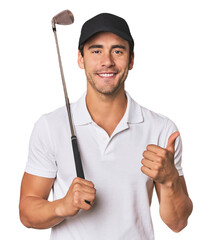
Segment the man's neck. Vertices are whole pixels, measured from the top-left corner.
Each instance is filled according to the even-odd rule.
[[[95,122],[107,132],[109,136],[111,136],[116,127],[122,118],[126,110],[127,104],[127,97],[126,97],[124,89],[121,89],[120,91],[113,95],[106,95],[94,92],[93,90],[87,91],[86,102],[88,110],[94,122]]]

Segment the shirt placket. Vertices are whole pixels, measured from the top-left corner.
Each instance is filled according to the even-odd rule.
[[[110,144],[112,144],[113,137],[122,131],[123,131],[128,128],[129,128],[128,124],[124,122],[120,122],[116,128],[113,133],[109,138],[109,136],[105,130],[99,126],[94,122],[93,121],[93,125],[95,129],[98,140],[99,147],[101,152],[101,160],[104,161],[109,161],[113,159],[111,155],[110,157],[111,153],[111,151],[109,151],[108,150]],[[110,152],[110,154],[108,153],[109,152]]]

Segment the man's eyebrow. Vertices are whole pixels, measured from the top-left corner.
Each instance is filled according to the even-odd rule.
[[[88,49],[101,48],[103,48],[103,45],[99,45],[95,44],[97,45],[92,45],[88,47]]]
[[[97,44],[95,44],[90,46],[89,45],[88,50],[90,49],[99,48],[103,48],[103,45]],[[112,49],[117,48],[123,49],[126,50],[126,47],[122,45],[116,44],[117,45],[112,45]]]
[[[116,45],[112,45],[112,48],[120,48],[126,50],[126,47],[122,45],[118,45],[120,44]]]

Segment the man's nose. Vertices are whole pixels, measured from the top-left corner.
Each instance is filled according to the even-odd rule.
[[[112,53],[104,53],[101,60],[101,65],[109,68],[110,67],[115,65],[113,57],[111,54]]]

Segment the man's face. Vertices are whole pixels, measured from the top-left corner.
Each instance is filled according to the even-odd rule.
[[[88,92],[90,88],[102,94],[107,95],[112,95],[121,89],[125,90],[124,89],[124,82],[128,75],[128,71],[132,69],[133,65],[134,55],[129,56],[129,43],[115,34],[108,32],[102,32],[95,35],[86,42],[83,49],[84,55],[82,58],[80,51],[78,57],[78,63],[80,68],[85,69],[87,81]]]

